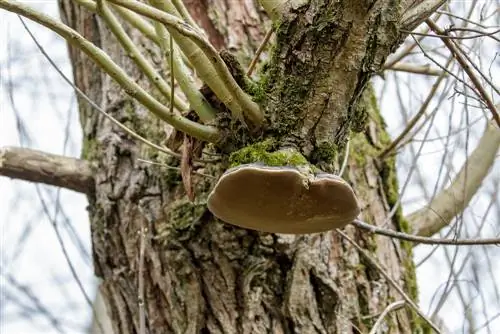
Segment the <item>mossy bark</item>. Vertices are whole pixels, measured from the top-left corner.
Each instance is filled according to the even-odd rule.
[[[89,198],[89,213],[96,275],[103,279],[101,290],[116,333],[137,333],[139,325],[139,305],[138,292],[140,231],[147,226],[144,279],[146,320],[149,333],[364,333],[369,331],[379,313],[390,303],[401,298],[393,287],[347,242],[334,232],[303,236],[275,235],[240,229],[216,220],[206,208],[206,198],[216,179],[229,165],[229,154],[223,162],[196,166],[197,172],[213,175],[215,179],[193,174],[196,199],[191,203],[185,194],[179,172],[139,163],[136,158],[153,158],[174,166],[180,164],[176,159],[163,157],[131,139],[80,101],[80,115],[86,143],[85,156],[97,162],[96,191]],[[279,143],[279,147],[292,146],[319,169],[335,170],[347,137],[351,136],[351,152],[345,176],[354,188],[359,199],[364,220],[377,226],[384,223],[397,195],[397,183],[394,160],[378,161],[376,155],[386,142],[387,134],[375,103],[357,103],[372,72],[378,69],[389,52],[397,46],[397,2],[377,2],[369,8],[366,1],[343,1],[337,2],[313,0],[311,4],[292,9],[277,27],[277,44],[262,83],[263,90],[260,102],[267,114],[269,126],[259,138],[249,138],[248,143],[270,139]],[[247,2],[214,0],[210,1],[186,1],[195,18],[209,33],[214,44],[239,54],[239,59],[248,61],[265,33],[257,28],[271,25],[255,4]],[[124,93],[81,54],[70,49],[76,84],[106,110],[157,143],[165,142],[172,129],[152,117],[140,105],[126,97]],[[394,280],[416,299],[415,277],[410,249],[396,240],[370,235],[349,226],[344,230],[383,265]],[[64,20],[102,48],[146,89],[151,86],[123,52],[100,20],[68,0],[60,0]],[[420,326],[410,311],[400,310],[387,316],[387,333],[407,333],[418,331]],[[163,63],[156,47],[135,32],[129,32],[160,69]],[[402,218],[398,215],[388,224],[397,229],[404,229]],[[371,94],[365,101],[376,102]]]

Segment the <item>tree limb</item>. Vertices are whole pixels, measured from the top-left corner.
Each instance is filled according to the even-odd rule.
[[[413,235],[400,232],[369,224],[357,219],[350,223],[358,228],[372,233],[415,243],[414,246],[419,244],[438,245],[466,246],[481,245],[500,245],[500,238],[488,238],[466,239],[446,239],[426,237]]]
[[[410,31],[414,29],[428,18],[432,14],[442,5],[447,1],[444,0],[425,0],[421,1],[408,1],[403,5],[406,9],[400,21],[401,25],[401,28]]]
[[[436,69],[431,68],[430,65],[419,65],[407,63],[398,63],[388,67],[384,66],[384,70],[388,70],[406,72],[410,73],[427,75],[432,76],[437,76],[442,75],[443,71]]]
[[[431,29],[433,31],[441,36],[440,38],[456,59],[459,64],[460,64],[464,71],[469,77],[477,91],[477,95],[481,98],[488,107],[491,112],[496,123],[500,128],[500,116],[495,105],[486,90],[483,86],[479,79],[469,65],[463,51],[448,37],[446,32],[439,28],[435,22],[430,19],[426,19],[426,23]]]
[[[25,148],[11,147],[0,148],[0,175],[12,178],[28,181],[42,183],[68,189],[83,193],[91,193],[94,189],[93,168],[91,164],[84,160],[56,155],[40,151]]]
[[[235,115],[240,118],[244,113],[254,124],[258,125],[262,123],[264,116],[258,105],[251,98],[237,83],[217,51],[211,44],[192,27],[188,25],[178,17],[168,13],[165,1],[162,7],[163,11],[136,1],[108,0],[112,3],[132,10],[136,13],[165,24],[181,49],[196,68],[200,77]],[[187,51],[187,46],[180,37],[180,35],[187,37],[192,42],[203,52],[204,57],[216,72],[217,77],[221,79],[224,87],[216,86],[213,85],[213,78],[208,77],[207,66],[205,60],[202,68],[196,65],[198,55]],[[221,88],[229,93],[221,92]]]
[[[450,223],[454,217],[461,213],[466,207],[480,186],[488,171],[493,164],[500,145],[500,133],[491,120],[487,125],[486,129],[477,146],[462,167],[460,171],[449,187],[443,190],[427,205],[423,208],[411,214],[406,218],[413,227],[414,233],[419,236],[431,236]]]
[[[216,142],[220,139],[220,135],[216,127],[199,124],[177,113],[173,115],[169,109],[141,87],[119,66],[102,50],[86,39],[79,33],[67,26],[42,13],[36,11],[28,6],[16,1],[6,0],[0,0],[0,8],[20,15],[28,18],[48,28],[59,35],[88,56],[103,70],[110,76],[124,89],[126,93],[139,102],[159,118],[181,131],[185,132],[199,139],[210,142]]]

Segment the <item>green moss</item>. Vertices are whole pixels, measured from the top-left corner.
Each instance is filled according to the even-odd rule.
[[[356,105],[353,109],[353,116],[351,122],[351,129],[355,132],[361,132],[365,129],[367,122],[369,114],[369,110],[373,108],[377,109],[376,100],[372,84],[368,83],[363,91],[363,92]]]
[[[378,153],[377,148],[370,144],[366,137],[365,133],[353,133],[351,136],[350,150],[349,154],[349,158],[354,160],[358,166],[364,166],[367,162],[367,157],[376,157]]]
[[[259,103],[265,100],[266,96],[266,88],[265,88],[267,84],[267,76],[263,75],[258,82],[255,82],[250,79],[246,79],[246,90],[252,97],[255,102]]]
[[[401,240],[401,248],[404,253],[403,257],[404,279],[406,290],[409,296],[416,302],[418,302],[418,286],[416,278],[416,269],[413,257],[413,243]],[[396,170],[396,162],[394,157],[384,159],[381,175],[383,182],[384,190],[389,205],[392,209],[399,199],[399,187]],[[410,234],[412,233],[411,226],[408,221],[404,218],[401,206],[399,206],[395,212],[393,219],[397,229],[402,232]],[[411,315],[412,327],[415,333],[431,333],[432,331],[426,323],[412,310],[410,310]]]
[[[180,184],[181,184],[182,180],[181,174],[179,170],[177,170],[169,168],[170,169],[165,169],[165,173],[162,173],[163,180],[168,188],[169,189],[171,189]]]
[[[235,167],[239,165],[253,163],[262,163],[268,166],[296,166],[309,165],[307,159],[301,154],[293,149],[277,150],[278,146],[276,141],[272,139],[268,139],[263,141],[250,145],[232,153],[229,159],[230,167]]]
[[[392,209],[399,199],[399,186],[397,176],[395,157],[390,157],[385,159],[384,159],[381,172],[382,181],[383,181],[384,192],[386,195],[388,204]],[[411,298],[416,301],[418,300],[418,289],[416,281],[416,276],[415,267],[412,254],[412,249],[413,245],[409,242],[405,241],[401,241],[401,247],[406,253],[404,258],[405,274],[405,280],[408,292]],[[395,212],[393,220],[398,230],[402,232],[412,234],[411,227],[408,221],[404,218],[401,206],[399,206]]]
[[[338,153],[338,148],[335,143],[327,142],[320,142],[315,148],[311,155],[311,160],[316,163],[317,162],[324,162],[330,164],[335,163]]]
[[[195,226],[193,225],[206,210],[206,203],[202,201],[194,203],[190,201],[186,198],[182,198],[169,203],[164,209],[166,216],[164,220],[158,223],[157,230],[158,232],[157,237],[160,241],[165,240],[169,240],[172,234],[189,232]]]
[[[81,157],[86,160],[92,160],[96,159],[97,155],[98,145],[97,141],[95,139],[91,139],[87,137],[84,137],[82,146]]]
[[[378,106],[377,100],[372,87],[367,87],[368,94],[364,95],[366,106],[370,107],[366,111],[369,117],[377,123],[376,141],[371,145],[365,133],[358,133],[352,137],[351,148],[351,156],[359,165],[363,165],[366,161],[366,156],[377,157],[381,149],[390,143],[391,139],[386,130],[386,125],[380,113]],[[389,206],[392,209],[399,199],[399,188],[396,165],[396,158],[392,156],[384,159],[381,163],[380,175],[382,180],[383,189]],[[412,250],[413,244],[405,241],[401,241],[401,250],[404,252],[403,259],[405,289],[412,300],[418,303],[418,287],[416,279],[416,268],[414,263]],[[411,225],[404,217],[401,206],[397,208],[393,217],[393,221],[397,229],[402,232],[412,234]],[[432,330],[414,311],[410,310],[411,327],[414,333],[431,333]]]

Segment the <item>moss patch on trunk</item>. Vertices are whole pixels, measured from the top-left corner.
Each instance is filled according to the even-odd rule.
[[[270,139],[266,139],[266,140],[252,144],[232,153],[229,159],[230,167],[235,167],[239,165],[253,163],[261,163],[268,166],[300,166],[309,165],[309,163],[303,155],[292,149],[284,149],[280,150],[277,141]]]

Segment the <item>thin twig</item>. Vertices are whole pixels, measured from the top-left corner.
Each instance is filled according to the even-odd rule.
[[[173,73],[181,89],[184,93],[192,108],[203,122],[210,122],[215,118],[216,112],[207,101],[198,88],[192,76],[182,60],[182,55],[183,53],[178,50],[177,45],[174,44],[173,48],[169,47],[171,35],[162,23],[155,21],[154,23],[155,29],[159,39],[159,44],[169,63],[171,74]],[[157,2],[154,0],[149,0],[154,6]]]
[[[482,24],[469,19],[461,16],[459,16],[448,11],[441,10],[437,10],[436,13],[442,14],[445,15],[459,19],[464,21],[478,26],[484,29],[491,28]]]
[[[383,66],[387,68],[388,68],[393,66],[411,53],[411,51],[418,45],[415,41],[410,44],[406,46],[394,56],[389,58],[388,62]],[[419,36],[416,41],[421,41],[426,36]],[[430,28],[426,27],[424,31],[424,32],[428,32]]]
[[[497,94],[500,95],[500,91],[493,82],[489,79],[487,75],[485,75],[477,65],[471,58],[468,54],[461,49],[459,45],[456,45],[458,49],[471,65],[481,76]]]
[[[202,36],[193,28],[175,16],[139,2],[122,0],[108,0],[111,2],[130,9],[140,14],[161,22],[173,30],[187,37],[200,48],[221,79],[231,96],[219,96],[216,91],[218,87],[212,87],[208,81],[203,78],[208,85],[237,117],[242,117],[242,113],[256,125],[260,125],[263,120],[264,116],[257,103],[254,102],[248,94],[244,92],[236,82],[225,63],[215,48]]]
[[[100,14],[122,46],[126,53],[145,75],[149,80],[166,98],[170,100],[170,103],[175,105],[175,107],[181,111],[186,111],[190,108],[181,98],[175,95],[171,98],[171,89],[168,84],[141,52],[134,42],[129,36],[109,7],[106,0],[97,0],[97,13]],[[169,111],[174,114],[173,108]]]
[[[7,0],[0,0],[0,8],[13,12],[31,19],[55,32],[67,40],[71,44],[75,46],[86,54],[122,87],[127,94],[138,101],[159,118],[170,124],[179,130],[189,134],[192,136],[205,141],[216,143],[219,139],[219,131],[214,127],[201,124],[192,121],[178,114],[171,114],[168,108],[148,93],[133,80],[128,75],[123,69],[119,66],[102,50],[86,39],[75,30],[48,16],[18,2]]]
[[[380,315],[370,331],[369,334],[374,334],[378,333],[378,330],[382,323],[385,317],[389,312],[400,309],[401,308],[405,305],[405,301],[404,300],[400,300],[392,303],[388,305]]]
[[[122,18],[141,32],[145,36],[157,44],[158,44],[158,38],[155,33],[154,29],[151,24],[146,21],[139,15],[127,9],[118,6],[114,6]],[[91,0],[72,0],[74,1],[88,10],[92,12],[97,12],[97,5],[95,1]]]
[[[469,77],[477,90],[479,95],[483,100],[486,104],[491,112],[496,123],[500,128],[500,117],[493,102],[477,77],[468,64],[466,59],[463,56],[460,51],[455,44],[437,24],[431,19],[427,19],[426,22],[429,27],[435,32],[440,35],[444,35],[440,38],[457,60]]]
[[[153,26],[139,15],[128,9],[112,4],[113,9],[117,11],[121,18],[125,20],[129,24],[138,30],[147,38],[152,41],[159,46],[160,41],[157,35]],[[95,1],[91,0],[73,0],[88,10],[92,12],[97,12],[97,7]],[[182,53],[183,62],[189,67],[191,67],[191,65],[186,57]]]
[[[418,65],[412,64],[398,63],[388,67],[384,66],[383,70],[388,70],[404,72],[410,73],[427,75],[432,76],[438,76],[442,74],[443,72],[439,70],[430,68],[430,65]]]
[[[413,235],[408,234],[383,228],[366,223],[360,220],[356,219],[351,223],[355,226],[361,229],[377,234],[412,242],[424,244],[432,244],[460,246],[483,245],[500,245],[500,238],[491,238],[469,239],[443,239],[424,237]]]
[[[344,156],[342,164],[339,173],[339,175],[341,178],[344,173],[347,166],[349,156],[350,148],[350,138],[348,138],[345,148],[344,152]]]
[[[139,232],[139,237],[140,241],[139,250],[138,276],[138,289],[139,323],[139,334],[146,334],[146,318],[145,305],[144,282],[144,256],[146,244],[147,227],[144,226],[144,220],[146,219],[141,219],[141,228]]]
[[[433,85],[430,91],[425,100],[421,106],[419,110],[407,124],[404,130],[379,154],[379,158],[383,159],[388,156],[407,135],[425,113],[427,109],[435,95],[442,81],[447,77],[446,72],[442,72]],[[452,58],[450,57],[445,67],[446,68],[451,64]]]
[[[187,23],[201,32],[203,32],[202,31],[195,21],[191,16],[189,12],[185,6],[182,0],[171,0],[172,3],[175,7],[179,13],[181,18],[183,18]]]
[[[168,148],[160,146],[151,142],[138,134],[117,120],[101,108],[71,81],[61,70],[54,62],[39,43],[35,37],[22,18],[19,16],[20,19],[24,27],[40,51],[51,65],[58,73],[63,79],[67,83],[73,88],[78,95],[82,98],[93,108],[99,112],[108,119],[128,134],[145,144],[164,153],[175,157],[180,158],[181,156],[180,154],[173,151]]]
[[[481,37],[490,37],[494,39],[494,40],[498,40],[497,39],[494,35],[498,33],[500,30],[496,30],[492,32],[486,33],[488,32],[482,32],[479,34],[467,36],[453,36],[447,35],[445,31],[441,31],[440,33],[434,34],[427,34],[416,32],[409,31],[407,30],[401,29],[402,32],[408,33],[413,35],[429,37],[434,38],[438,38],[452,40],[460,40],[475,39]],[[460,29],[456,29],[454,30],[458,30]]]
[[[139,158],[136,160],[142,162],[147,163],[153,165],[155,165],[168,169],[180,171],[181,169],[182,168],[168,165],[161,163],[151,161]],[[209,178],[216,179],[216,176],[211,175],[195,171],[193,171],[193,173],[201,176]]]
[[[260,55],[263,51],[273,33],[273,27],[271,27],[266,34],[262,42],[259,46],[247,70],[247,76],[251,76],[252,73],[259,59]]]

